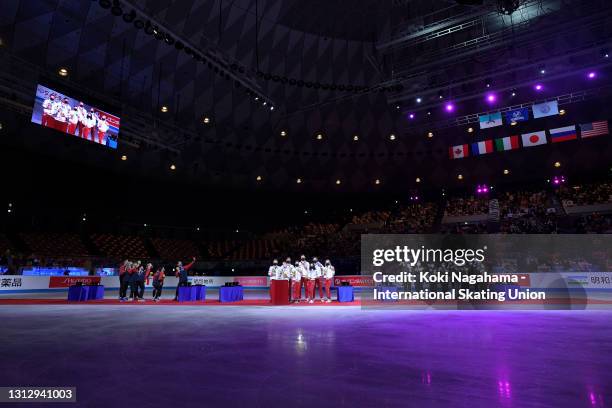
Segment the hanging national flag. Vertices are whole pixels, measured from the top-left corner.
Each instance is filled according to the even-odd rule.
[[[518,109],[512,110],[506,112],[506,119],[507,123],[511,123],[515,122],[526,121],[529,119],[529,109],[527,108],[522,108]]]
[[[503,125],[502,124],[502,117],[501,112],[497,112],[492,114],[479,116],[480,129],[484,129],[494,127]]]
[[[532,108],[534,118],[538,118],[550,116],[554,115],[558,115],[558,101],[552,101],[533,105]]]
[[[568,141],[577,139],[576,127],[572,125],[572,126],[563,127],[554,129],[550,129],[551,141],[553,143]]]
[[[507,137],[495,139],[495,144],[497,151],[506,151],[520,148],[519,144],[519,140],[518,136],[510,136],[508,137]]]
[[[608,126],[608,121],[600,121],[591,123],[583,124],[579,125],[581,132],[581,138],[585,138],[610,134],[609,133]]]
[[[493,140],[489,139],[491,140],[488,140],[472,143],[472,153],[475,155],[481,155],[494,152],[493,151]]]
[[[456,159],[468,157],[469,153],[468,151],[468,147],[467,143],[462,145],[458,145],[450,147],[449,148],[449,155],[451,159]]]
[[[541,145],[547,143],[546,134],[545,136],[545,131],[538,131],[540,132],[535,132],[524,134],[522,134],[522,141],[523,147],[529,147]]]

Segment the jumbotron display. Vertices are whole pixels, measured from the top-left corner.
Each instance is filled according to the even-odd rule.
[[[45,127],[52,128],[61,132],[116,149],[120,123],[120,118],[89,105],[42,85],[38,84],[31,121]]]

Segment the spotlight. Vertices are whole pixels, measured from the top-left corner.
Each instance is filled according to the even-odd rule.
[[[131,10],[129,13],[125,13],[123,16],[123,20],[127,23],[129,23],[133,22],[136,18],[136,14],[135,10]]]
[[[396,136],[393,134],[392,133],[389,137],[389,139],[393,141],[394,140],[396,139]]]
[[[284,130],[283,129],[280,133],[280,137],[281,136],[283,137],[287,135],[287,132]]]
[[[203,123],[206,124],[210,123],[210,118],[208,117],[204,117],[203,119]]]
[[[596,76],[596,72],[592,71],[588,73],[587,76],[588,79],[595,79],[597,75]]]
[[[534,87],[534,88],[536,91],[540,91],[543,90],[543,85],[541,84],[536,84]]]
[[[262,181],[262,178],[259,174],[256,178],[256,181]],[[236,232],[238,232],[237,230]]]
[[[485,184],[481,185],[477,185],[477,190],[475,191],[479,194],[487,194],[489,191],[489,187]]]
[[[64,77],[68,76],[69,72],[67,68],[61,67],[58,71],[58,75]]]
[[[415,114],[414,113],[410,113],[409,115],[409,119],[414,119],[415,118]]]
[[[486,97],[487,102],[491,104],[496,102],[497,98],[495,94],[493,93],[488,93]]]
[[[354,141],[358,141],[359,140],[359,136],[358,135],[354,135],[353,138]]]
[[[127,160],[127,156],[126,155],[122,155],[121,158],[122,161],[126,161]]]
[[[263,104],[263,106],[266,106],[267,105],[267,101],[264,101]]]
[[[336,185],[340,185],[341,184],[341,180],[339,179],[337,179],[335,183]]]
[[[415,181],[417,182],[415,183],[420,183],[421,181],[421,180],[418,176]]]
[[[457,177],[458,180],[463,180],[463,175],[461,174],[460,173]]]
[[[296,181],[297,184],[301,184],[302,183],[302,179],[301,178],[297,178]]]
[[[429,138],[433,138],[433,132],[428,132],[427,137]]]
[[[428,110],[427,115],[430,116],[431,114],[430,110],[429,112]]]
[[[400,106],[398,105],[396,105],[396,109],[399,110],[400,108]]]
[[[447,103],[445,106],[445,110],[450,113],[451,111],[452,113],[455,109],[455,108],[454,104],[450,103]]]
[[[512,91],[511,96],[514,97],[516,96],[516,92],[514,91]]]
[[[503,172],[504,175],[507,175],[511,172],[507,169],[504,169]]]
[[[318,140],[322,140],[323,139],[323,135],[320,133],[316,135],[316,139]]]
[[[274,110],[274,106],[270,106],[270,111],[273,111]]]
[[[176,168],[175,164],[171,164],[170,166],[170,170],[176,170]]]
[[[422,102],[422,98],[421,97],[417,97],[416,99],[416,103],[421,103]]]
[[[517,122],[515,121],[513,121],[509,124],[512,126],[518,125],[517,124]]]
[[[555,169],[556,168],[560,168],[561,167],[561,163],[558,161],[557,160],[554,164]]]
[[[565,109],[561,109],[560,111],[559,109],[559,115],[562,116],[566,114],[566,113]]]
[[[380,180],[378,179],[376,179],[375,182],[376,185],[379,185],[380,184]]]
[[[444,93],[440,92],[438,94],[439,99],[443,99],[443,94]]]
[[[468,133],[473,133],[474,131],[475,130],[471,127],[470,127],[467,129]]]
[[[168,107],[164,105],[163,105],[160,110],[161,110],[162,113],[164,113],[168,112]]]

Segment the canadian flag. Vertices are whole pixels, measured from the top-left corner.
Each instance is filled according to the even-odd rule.
[[[466,144],[462,144],[464,145],[458,145],[450,147],[449,148],[449,155],[450,159],[456,159],[468,157],[469,155],[468,145]]]
[[[524,134],[522,134],[522,139],[523,147],[529,147],[541,145],[547,143],[545,131],[540,131]]]

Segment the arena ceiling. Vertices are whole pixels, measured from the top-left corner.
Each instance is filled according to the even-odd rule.
[[[4,0],[0,16],[3,66],[2,94],[31,107],[36,82],[51,83],[103,102],[122,117],[122,154],[129,152],[129,163],[116,163],[132,170],[168,172],[169,162],[178,166],[171,176],[213,184],[320,190],[343,188],[354,190],[413,186],[417,176],[440,186],[451,184],[457,174],[499,174],[500,167],[514,164],[516,176],[531,174],[532,153],[509,159],[458,163],[447,159],[447,147],[468,137],[465,132],[477,113],[492,110],[482,99],[487,84],[502,95],[518,90],[518,98],[504,105],[532,102],[537,96],[521,91],[546,78],[551,90],[547,98],[567,97],[561,102],[592,113],[591,102],[609,114],[597,99],[607,96],[608,89],[600,83],[587,87],[571,79],[587,68],[596,67],[604,76],[610,62],[601,56],[612,42],[612,8],[607,0],[520,0],[520,7],[510,15],[500,14],[500,6],[513,2],[485,0],[474,6],[446,0],[331,1],[267,0],[117,0]],[[545,151],[538,160],[548,162],[577,152],[561,147]],[[441,104],[452,100],[459,108],[453,116],[446,115]],[[70,72],[67,78],[57,77],[57,69],[64,67]],[[85,155],[94,162],[98,150]]]

